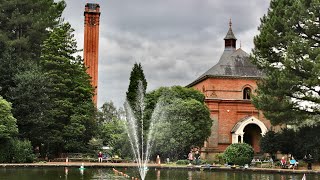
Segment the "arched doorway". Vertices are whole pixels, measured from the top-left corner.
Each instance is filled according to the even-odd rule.
[[[260,150],[259,142],[261,138],[267,131],[267,129],[265,125],[258,119],[252,116],[248,116],[238,121],[231,131],[232,135],[232,143],[247,143],[251,145],[256,153],[261,151]]]
[[[255,124],[249,124],[247,125],[246,125],[243,131],[244,132],[243,141],[245,143],[250,144],[253,148],[255,152],[260,152],[260,149],[259,142],[262,136],[261,134],[261,130],[259,126]]]

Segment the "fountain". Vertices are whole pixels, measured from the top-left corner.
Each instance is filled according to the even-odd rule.
[[[126,120],[127,124],[126,128],[129,139],[134,157],[137,163],[140,176],[142,180],[144,180],[148,170],[147,164],[149,160],[150,156],[150,152],[153,145],[155,137],[154,134],[158,131],[161,120],[164,119],[165,113],[163,109],[164,104],[161,97],[155,107],[150,120],[150,123],[147,135],[145,135],[144,128],[145,124],[143,115],[145,107],[144,103],[144,99],[143,86],[140,80],[138,87],[138,94],[136,102],[136,109],[139,109],[141,116],[137,118],[128,102],[125,103]]]

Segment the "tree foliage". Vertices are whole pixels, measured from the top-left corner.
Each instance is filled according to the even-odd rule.
[[[25,66],[25,63],[29,64],[29,61],[38,62],[40,58],[41,46],[43,42],[49,35],[49,30],[59,23],[59,19],[65,6],[65,1],[43,0],[32,0],[16,1],[4,0],[0,2],[0,57],[0,94],[9,101],[11,102],[11,98],[8,94],[10,88],[16,86],[13,79],[17,73],[20,73],[30,66]]]
[[[284,154],[292,154],[296,159],[301,159],[307,154],[311,153],[314,158],[318,161],[320,160],[320,150],[319,152],[320,144],[320,137],[319,133],[320,127],[319,125],[312,125],[310,126],[303,126],[296,129],[290,128],[291,129],[286,128],[281,131],[277,132],[269,131],[266,135],[261,138],[261,147],[263,152],[274,153],[278,151]]]
[[[123,158],[132,156],[131,155],[131,150],[130,143],[128,139],[128,136],[125,130],[125,121],[120,118],[124,116],[124,112],[121,108],[117,109],[114,105],[112,101],[108,102],[105,102],[102,106],[98,114],[99,114],[98,118],[99,128],[99,134],[97,134],[97,139],[101,139],[102,143],[100,144],[103,145],[111,147],[113,149],[108,153],[115,155],[117,155]]]
[[[156,111],[164,112],[164,115],[159,117],[163,119],[159,121],[159,131],[155,132],[155,138],[153,156],[160,154],[161,156],[168,157],[175,159],[183,158],[190,150],[190,146],[197,146],[201,147],[206,139],[210,136],[211,132],[212,120],[211,120],[209,111],[203,101],[204,97],[201,93],[195,90],[181,87],[179,86],[175,86],[170,88],[160,88],[147,94],[146,99],[146,108],[145,117],[151,119],[159,101],[162,105]]]
[[[224,152],[224,157],[226,162],[235,164],[240,165],[250,164],[252,160],[254,155],[254,151],[252,147],[248,144],[244,143],[236,143],[228,146]]]
[[[269,153],[272,157],[279,151],[279,147],[278,134],[271,130],[270,129],[260,140],[260,147],[262,151],[262,152]]]
[[[50,99],[51,108],[46,111],[46,117],[47,127],[43,133],[49,138],[44,142],[50,152],[56,154],[63,151],[74,152],[78,152],[85,151],[89,140],[93,137],[96,129],[96,123],[94,117],[94,106],[92,101],[93,89],[90,83],[90,76],[85,72],[85,68],[80,57],[74,57],[74,53],[78,52],[71,25],[67,23],[63,23],[52,30],[49,38],[44,43],[42,51],[41,64],[43,69],[43,73],[49,78],[48,89],[51,90],[47,92]]]
[[[14,137],[18,134],[18,129],[16,124],[16,120],[13,116],[11,110],[11,104],[9,103],[0,96],[0,142],[6,141]]]
[[[258,66],[264,70],[266,74],[266,78],[259,83],[257,94],[253,102],[257,108],[263,110],[264,114],[274,125],[283,123],[292,124],[298,124],[308,116],[319,114],[320,90],[318,86],[320,83],[320,50],[319,46],[320,42],[320,28],[319,24],[320,10],[319,11],[320,4],[319,0],[295,0],[272,0],[267,14],[261,20],[261,24],[259,28],[260,34],[254,38],[255,47],[253,51],[253,60]]]
[[[146,92],[147,86],[147,82],[145,78],[145,76],[143,72],[142,65],[139,63],[135,63],[132,69],[130,76],[130,80],[128,90],[126,93],[126,98],[137,119],[141,120],[142,112],[141,102],[142,104],[143,102],[143,97],[140,97],[141,95],[144,96]],[[139,91],[142,91],[140,94]]]

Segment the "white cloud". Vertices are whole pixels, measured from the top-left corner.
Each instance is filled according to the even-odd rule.
[[[94,2],[99,3],[101,8],[99,63],[98,106],[101,106],[104,102],[112,100],[117,106],[122,106],[128,86],[130,73],[134,62],[141,62],[148,84],[148,90],[153,90],[161,86],[186,85],[190,83],[216,63],[219,59],[223,51],[224,42],[223,39],[228,29],[229,18],[232,18],[233,24],[233,30],[238,40],[238,48],[241,40],[242,48],[249,53],[253,46],[253,36],[258,33],[257,28],[260,23],[259,19],[267,12],[268,5],[270,1],[260,0],[245,0],[241,1],[233,0],[228,1],[218,0],[160,0],[156,1],[144,0],[127,1],[115,0],[95,0]],[[69,21],[74,29],[79,48],[83,48],[83,13],[86,0],[66,0],[68,6],[63,15],[67,21]]]

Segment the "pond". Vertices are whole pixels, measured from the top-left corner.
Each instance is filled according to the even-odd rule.
[[[118,175],[110,168],[87,168],[83,170],[79,170],[79,168],[71,167],[67,168],[63,167],[36,167],[38,168],[30,167],[23,167],[15,168],[12,167],[8,168],[0,168],[0,180],[35,180],[39,179],[44,180],[57,180],[61,179],[68,180],[117,180],[132,179],[122,176]],[[226,180],[230,179],[235,180],[301,180],[303,175],[304,174],[281,174],[277,173],[273,174],[254,172],[241,172],[219,171],[201,171],[181,169],[150,169],[147,174],[146,180]],[[133,176],[138,177],[138,171],[134,168],[118,168],[118,170],[127,174],[132,177]],[[313,174],[307,174],[307,179],[320,180],[320,176]]]

